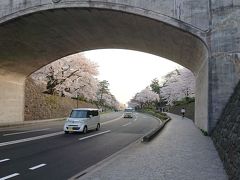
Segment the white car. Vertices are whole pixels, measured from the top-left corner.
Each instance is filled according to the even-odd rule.
[[[94,130],[92,129],[99,130],[100,126],[100,118],[98,109],[88,108],[79,108],[77,109],[73,109],[70,115],[67,119],[64,125],[64,130],[65,134],[68,134],[70,132],[80,132],[87,133],[89,129],[90,130]]]
[[[133,114],[134,110],[133,108],[126,108],[124,111],[124,118],[128,117],[133,118]]]

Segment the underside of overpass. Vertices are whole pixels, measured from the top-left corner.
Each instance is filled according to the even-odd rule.
[[[24,105],[24,81],[27,76],[48,63],[68,55],[88,50],[108,48],[130,49],[149,53],[163,57],[178,63],[194,72],[196,83],[195,124],[200,128],[212,134],[220,155],[225,163],[225,166],[233,177],[239,178],[239,150],[237,145],[239,141],[239,117],[239,104],[237,99],[239,87],[235,90],[235,97],[234,90],[240,79],[240,0],[125,0],[96,0],[92,1],[86,0],[5,0],[0,2],[0,124],[23,121]],[[223,112],[223,110],[233,93],[232,99]]]
[[[197,82],[196,103],[196,114],[195,121],[198,126],[203,129],[208,130],[208,78],[207,49],[203,42],[194,35],[186,31],[187,28],[177,27],[164,22],[146,17],[125,12],[102,9],[88,8],[61,8],[41,11],[22,16],[3,23],[0,25],[0,52],[1,50],[0,59],[1,99],[0,122],[23,121],[24,103],[24,79],[30,74],[45,65],[53,61],[68,55],[88,50],[108,48],[129,49],[145,52],[167,58],[180,64],[190,69],[196,77]]]

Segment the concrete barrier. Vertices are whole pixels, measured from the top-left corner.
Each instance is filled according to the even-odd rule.
[[[158,135],[165,126],[171,119],[172,118],[168,118],[167,120],[160,124],[157,128],[153,130],[148,133],[143,137],[142,142],[147,142],[151,141],[154,137]]]

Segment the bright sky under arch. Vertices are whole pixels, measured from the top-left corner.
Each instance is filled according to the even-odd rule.
[[[103,49],[99,50],[93,50],[84,52],[85,56],[92,61],[97,63],[99,66],[99,73],[98,80],[107,80],[110,84],[110,90],[112,94],[116,97],[118,101],[125,104],[138,92],[145,88],[151,83],[152,79],[157,78],[159,79],[163,76],[177,68],[181,68],[180,65],[161,57],[141,52],[129,50],[115,49]]]

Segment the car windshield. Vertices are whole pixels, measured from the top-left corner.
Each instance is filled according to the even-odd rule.
[[[88,117],[88,113],[87,112],[89,111],[85,110],[72,110],[70,117],[73,118],[87,118]]]
[[[125,109],[125,112],[133,112],[133,109]]]

